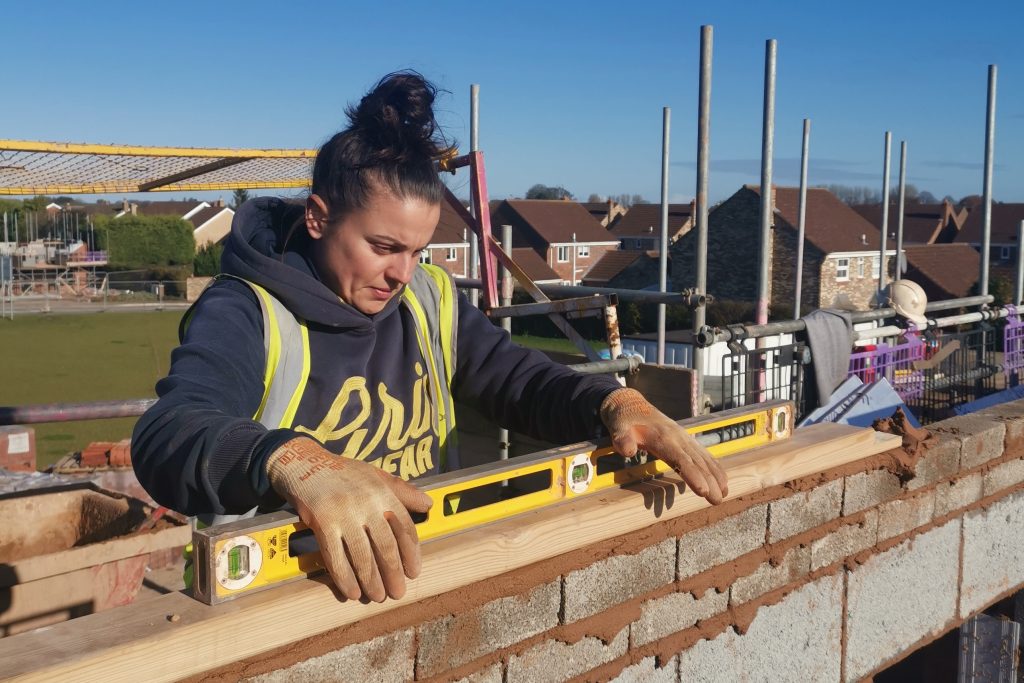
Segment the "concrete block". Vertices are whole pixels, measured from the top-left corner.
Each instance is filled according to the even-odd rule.
[[[932,431],[941,434],[948,434],[960,440],[962,445],[960,470],[971,469],[1002,455],[1006,430],[1004,421],[978,413],[951,418],[929,426]]]
[[[906,485],[909,490],[915,490],[929,486],[941,480],[951,477],[959,471],[962,445],[961,441],[949,434],[936,434],[937,440],[924,453],[916,465],[914,478],[908,481]]]
[[[875,506],[898,497],[902,492],[899,478],[886,470],[876,470],[868,472],[858,473],[845,478],[845,490],[842,511],[843,515],[849,515]]]
[[[984,474],[983,481],[983,496],[988,496],[1020,483],[1024,480],[1024,460],[1013,460],[999,465]]]
[[[496,599],[468,612],[447,615],[418,626],[419,648],[416,658],[417,672],[420,677],[434,676],[472,661],[477,658],[525,639],[558,625],[558,615],[561,604],[561,590],[560,579],[535,588],[527,594]]]
[[[641,607],[641,617],[631,625],[631,647],[641,646],[690,627],[700,621],[725,611],[728,605],[729,592],[719,593],[711,587],[697,600],[689,593],[675,593],[643,603]]]
[[[839,516],[841,510],[844,480],[838,479],[806,492],[803,492],[769,503],[769,527],[768,542],[773,543],[803,532],[826,523]]]
[[[935,490],[936,497],[934,514],[936,518],[946,515],[953,511],[971,504],[979,500],[982,496],[983,481],[981,473],[975,472],[960,478],[948,484],[939,484]]]
[[[341,682],[361,683],[368,682],[391,683],[395,681],[412,680],[414,672],[414,636],[412,628],[402,631],[383,635],[367,642],[351,645],[336,651],[300,662],[289,667],[244,680],[250,683],[318,683]]]
[[[675,581],[676,545],[677,539],[669,538],[636,554],[613,556],[581,569],[567,573],[564,577],[564,622],[569,623],[607,610],[616,605]]]
[[[744,635],[740,636],[731,628],[713,640],[700,640],[691,648],[680,653],[680,680],[716,683],[723,681],[838,681],[840,676],[842,575],[831,575],[808,584],[790,594],[777,604],[761,608]]]
[[[984,607],[1002,593],[1024,583],[1024,492],[1018,492],[983,509],[967,513],[963,519],[963,574],[960,597],[960,612],[964,617]]]
[[[708,526],[685,534],[679,540],[678,565],[678,579],[684,579],[752,551],[764,545],[766,536],[767,518],[767,504],[761,504],[750,508],[736,515],[726,518]]]
[[[891,501],[878,506],[878,540],[884,540],[902,534],[929,523],[933,519],[935,503],[935,492],[932,490],[913,498]]]
[[[1024,400],[1017,400],[978,411],[977,415],[988,417],[1002,421],[1005,426],[1006,431],[1004,443],[1004,451],[1014,451],[1024,448]]]
[[[857,681],[925,637],[941,633],[955,616],[958,574],[960,527],[960,520],[954,520],[873,557],[848,574],[846,631],[847,643],[845,670],[847,681]]]
[[[832,564],[864,550],[872,546],[877,542],[878,510],[868,510],[863,521],[858,524],[848,524],[825,536],[812,542],[810,548],[811,553],[810,570],[813,571]]]
[[[507,665],[507,681],[528,681],[532,683],[560,682],[580,675],[625,654],[628,643],[628,627],[620,631],[611,642],[606,645],[600,639],[593,637],[585,637],[573,644],[568,644],[555,640],[549,640],[539,644],[521,654],[510,656]]]
[[[459,679],[454,683],[503,683],[504,677],[503,665],[500,661],[492,665],[463,678]]]
[[[655,657],[648,657],[633,665],[623,669],[621,673],[610,681],[610,683],[674,683],[679,680],[678,669],[678,657],[673,657],[662,667],[658,667]]]
[[[730,604],[737,605],[748,602],[770,591],[793,582],[807,575],[810,569],[811,547],[795,547],[787,551],[782,560],[776,567],[767,562],[763,564],[752,574],[739,578],[732,584],[730,592]]]

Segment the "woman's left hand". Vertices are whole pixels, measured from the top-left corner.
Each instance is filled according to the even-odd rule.
[[[665,462],[673,468],[693,491],[713,504],[719,504],[728,493],[728,484],[725,472],[709,452],[691,435],[647,401],[640,392],[633,389],[625,388],[614,391],[606,397],[601,406],[600,415],[611,436],[614,449],[625,457],[633,457],[640,448]]]

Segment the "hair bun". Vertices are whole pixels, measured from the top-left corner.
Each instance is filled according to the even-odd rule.
[[[432,107],[438,90],[416,71],[399,71],[383,77],[355,108],[349,107],[346,112],[351,124],[351,130],[365,140],[373,151],[372,158],[366,160],[369,165],[427,160],[436,157],[445,146],[437,138],[439,130]]]

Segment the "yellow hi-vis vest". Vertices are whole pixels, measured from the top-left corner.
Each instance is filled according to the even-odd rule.
[[[409,310],[415,323],[418,344],[429,379],[434,409],[432,420],[439,439],[439,455],[440,471],[446,471],[449,461],[457,461],[457,443],[456,424],[451,386],[456,364],[456,338],[458,323],[458,301],[454,282],[441,267],[420,263],[411,281],[403,290],[401,303]],[[253,418],[269,429],[291,428],[309,377],[310,367],[310,347],[306,322],[293,314],[272,294],[261,286],[237,277],[256,293],[262,312],[266,363],[264,374],[264,391],[260,405]],[[202,525],[211,526],[254,516],[254,509],[242,515],[198,515]]]

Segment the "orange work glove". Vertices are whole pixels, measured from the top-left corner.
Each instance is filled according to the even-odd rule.
[[[325,565],[338,589],[348,598],[355,600],[364,595],[375,602],[382,602],[386,597],[401,598],[405,593],[405,577],[412,579],[419,575],[421,564],[418,534],[408,511],[426,513],[433,501],[414,486],[365,462],[332,454],[315,441],[302,437],[287,442],[272,453],[267,461],[267,474],[273,489],[293,506],[302,520],[312,529],[319,543]]]
[[[720,503],[728,492],[727,478],[724,471],[707,450],[698,443],[694,437],[648,402],[641,393],[633,389],[624,388],[614,391],[605,398],[600,409],[600,416],[611,436],[613,446],[617,452],[625,457],[634,457],[638,449],[642,449],[665,462],[680,475],[692,490],[713,504]]]

